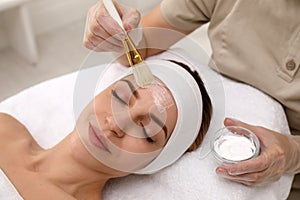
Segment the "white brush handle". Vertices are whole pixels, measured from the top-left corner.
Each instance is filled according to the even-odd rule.
[[[103,0],[103,3],[110,16],[117,22],[122,29],[126,32],[124,28],[123,23],[117,10],[112,0]]]

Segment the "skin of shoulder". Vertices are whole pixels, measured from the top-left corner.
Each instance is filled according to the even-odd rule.
[[[0,155],[0,167],[5,173],[9,178],[17,189],[20,194],[26,199],[36,200],[41,198],[46,200],[55,199],[75,200],[75,198],[63,191],[59,188],[48,181],[47,181],[37,173],[33,172],[29,164],[32,157],[32,152],[40,152],[40,150],[43,150],[36,142],[27,129],[22,123],[10,115],[4,113],[0,113],[0,144],[1,148]]]
[[[8,114],[2,113],[0,113],[0,144],[2,148],[2,149],[8,147],[6,148],[12,147],[10,148],[20,147],[22,146],[28,148],[33,147],[34,149],[38,149],[40,148],[25,126],[22,123],[12,116]]]
[[[24,137],[24,135],[16,134],[14,133],[19,132],[25,132],[29,133],[26,127],[20,122],[16,119],[10,115],[5,113],[0,113],[0,137],[2,141],[3,137],[7,138],[8,139],[12,137]]]

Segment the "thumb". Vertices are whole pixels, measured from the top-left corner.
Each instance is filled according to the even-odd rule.
[[[256,127],[249,124],[243,122],[236,119],[230,118],[225,118],[224,123],[225,126],[239,126],[243,127],[252,131],[254,131],[254,127]]]
[[[249,130],[257,136],[260,141],[264,141],[266,138],[265,134],[264,133],[264,129],[256,126],[245,123],[236,119],[230,118],[225,118],[224,123],[225,126],[237,126],[245,128]]]
[[[123,13],[122,18],[123,24],[126,31],[130,31],[132,29],[137,28],[140,22],[141,16],[140,12],[137,10],[129,7],[121,6],[120,9],[122,12]]]

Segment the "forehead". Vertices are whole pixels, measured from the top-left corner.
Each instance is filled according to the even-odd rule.
[[[176,103],[173,102],[175,102],[173,96],[171,92],[168,88],[161,80],[156,77],[155,78],[155,82],[151,85],[145,88],[142,88],[137,85],[135,79],[133,75],[130,75],[123,78],[116,82],[117,88],[119,84],[120,85],[125,85],[121,83],[125,83],[130,88],[130,92],[135,92],[138,90],[139,93],[146,93],[152,97],[154,101],[154,103],[163,107],[164,108],[168,108]]]
[[[142,89],[140,86],[138,86],[136,82],[133,74],[129,74],[131,75],[126,76],[115,82],[115,83],[126,80],[131,82],[135,89],[141,88]],[[167,88],[167,86],[158,78],[154,76],[155,82],[155,84],[149,86],[153,86],[159,84],[159,85],[164,87]]]

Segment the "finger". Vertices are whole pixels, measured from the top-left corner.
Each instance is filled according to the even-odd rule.
[[[125,39],[125,34],[123,30],[115,20],[110,16],[102,2],[102,6],[100,5],[95,15],[98,22],[109,35],[114,37],[117,39],[121,40]]]
[[[86,25],[85,29],[84,42],[83,41],[84,46],[91,50],[104,52],[109,51],[123,52],[123,46],[121,41],[120,40],[113,37],[105,30],[102,24],[97,21],[97,14],[103,16],[101,15],[106,16],[105,15],[109,18],[108,14],[105,9],[104,11],[103,9],[103,5],[102,8],[102,10],[98,3],[96,5],[90,8],[89,11],[87,18]],[[99,12],[101,13],[103,14],[99,14]]]
[[[103,26],[98,20],[99,19],[94,18],[91,24],[90,31],[93,35],[98,37],[104,40],[105,40],[109,39],[111,43],[112,43],[121,47],[122,43],[119,37],[121,36],[116,36],[114,37],[107,32]]]
[[[232,176],[225,172],[221,173],[217,172],[221,177],[234,182],[240,183],[245,185],[250,186],[257,184],[257,183],[250,178],[246,176],[242,177],[238,176]]]
[[[109,28],[106,27],[107,25],[105,21],[101,22],[99,19],[95,18],[93,24],[95,24],[93,28],[92,26],[92,31],[95,35],[99,36],[104,39],[109,39],[113,44],[121,46],[122,44],[122,42],[120,42],[124,39],[124,35],[123,30],[119,31],[120,32],[114,31],[108,32]]]
[[[85,41],[84,42],[84,47],[88,48],[90,50],[94,50],[95,48],[92,43],[91,43],[87,40]]]
[[[229,173],[228,171],[221,169],[217,169],[216,172],[221,176],[228,179],[235,180],[241,180],[254,182],[257,181],[263,177],[269,176],[267,170],[265,170],[253,173],[238,174],[234,175]]]
[[[234,181],[243,181],[254,182],[255,180],[250,177],[249,178],[247,173],[247,175],[243,175],[235,176],[227,174],[219,174],[220,176],[226,179]]]
[[[87,37],[86,37],[84,41],[84,46],[89,49],[98,52],[113,52],[111,51],[123,53],[124,51],[123,47],[117,46],[108,42],[104,41],[98,45],[96,44],[91,40]]]
[[[263,128],[258,126],[254,126],[238,120],[237,119],[229,118],[225,118],[224,123],[225,126],[238,126],[243,127],[251,131],[260,139],[262,139],[264,135],[262,132],[263,132]]]
[[[221,166],[231,175],[238,175],[245,174],[249,173],[260,172],[268,168],[269,164],[269,162],[266,157],[265,154],[261,154],[261,155],[255,158],[245,161],[235,164],[228,166]]]
[[[270,182],[274,182],[275,180],[270,178],[267,182],[264,176],[266,175],[259,173],[252,173],[254,174],[249,174],[234,176],[232,176],[228,174],[221,174],[220,176],[228,180],[239,183],[243,184],[247,186],[261,186],[266,184]],[[262,173],[264,173],[263,171]]]
[[[88,33],[86,36],[89,41],[90,41],[96,46],[100,44],[106,40],[102,38],[101,37],[96,35],[93,33]]]
[[[85,40],[92,44],[94,46],[93,50],[98,51],[113,51],[122,52],[123,48],[123,46],[120,40],[118,40],[112,37],[102,28],[101,24],[97,24],[99,23],[94,19],[92,23],[90,22],[91,25],[87,29],[85,36]],[[89,43],[88,45],[84,45],[86,46],[90,46]]]
[[[233,182],[238,182],[248,186],[262,186],[267,185],[274,182],[278,181],[280,178],[281,177],[277,175],[275,176],[268,176],[264,174],[264,172],[262,173],[256,173],[239,176],[229,176],[231,175],[225,176],[221,176],[224,178],[228,180],[235,181]]]
[[[222,171],[222,173],[219,173],[217,168],[217,173],[222,177],[224,178],[232,181],[241,183],[248,186],[262,186],[278,181],[281,177],[282,174],[280,173],[276,173],[272,172],[272,170],[267,169],[263,171],[255,173],[251,173],[239,175],[231,175],[226,172],[227,171]]]
[[[124,53],[124,48],[113,44],[106,41],[105,41],[100,44],[94,47],[96,48],[94,50],[98,52],[115,52]]]
[[[261,171],[263,172],[252,173],[244,174],[240,175],[232,176],[229,175],[230,179],[245,181],[250,182],[258,182],[265,179],[267,176],[267,172],[265,171]]]
[[[116,46],[106,47],[99,45],[101,46],[97,46],[94,50],[94,51],[99,52],[110,52],[123,53],[124,51],[124,49]]]
[[[135,28],[138,27],[140,20],[141,17],[139,12],[136,10],[132,10],[132,11],[125,14],[122,19],[125,22],[123,22],[125,30],[127,31],[131,31],[130,30]]]
[[[141,16],[140,12],[136,9],[120,4],[119,3],[116,7],[118,11],[123,22],[123,26],[127,32],[134,28],[138,27],[139,21],[140,23]]]
[[[252,131],[255,129],[255,126],[250,125],[241,121],[231,118],[225,118],[224,123],[225,126],[241,126]]]
[[[257,136],[260,142],[262,142],[263,145],[264,143],[264,142],[268,137],[265,133],[265,128],[258,126],[254,126],[243,122],[232,118],[225,118],[224,123],[225,126],[238,126],[243,127],[249,130]]]
[[[115,39],[116,38],[112,38],[112,37],[107,39],[103,38],[102,37],[97,35],[94,33],[89,33],[87,36],[88,39],[96,46],[101,46],[99,45],[106,46],[117,46],[119,48],[123,48],[123,46],[120,41]]]
[[[243,185],[251,187],[255,186],[259,186],[259,183],[255,182],[251,182],[240,180],[232,180],[235,182],[243,184]]]
[[[271,183],[279,180],[281,176],[278,174],[273,174],[268,170],[263,171],[258,173],[251,173],[243,175],[233,176],[236,180],[242,180],[250,182],[254,182],[260,184]]]

